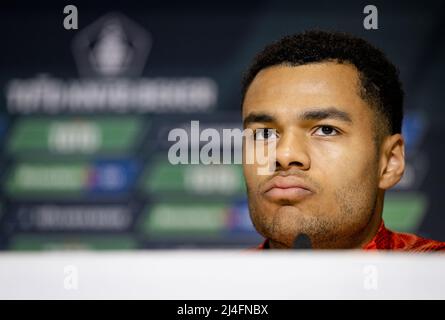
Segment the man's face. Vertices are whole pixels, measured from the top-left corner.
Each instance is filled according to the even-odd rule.
[[[363,233],[373,219],[378,191],[378,156],[375,143],[375,113],[360,95],[359,73],[352,65],[327,62],[292,67],[288,66],[273,66],[259,72],[246,93],[243,105],[243,118],[245,127],[253,130],[257,139],[266,143],[276,143],[276,170],[270,175],[258,175],[258,164],[244,164],[244,173],[247,186],[250,214],[256,229],[276,247],[291,247],[296,236],[303,232],[310,237],[314,248],[342,248],[355,247],[362,241]],[[276,134],[268,131],[264,134],[265,128],[274,129]]]

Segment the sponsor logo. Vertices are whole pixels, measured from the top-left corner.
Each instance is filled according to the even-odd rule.
[[[64,117],[59,119],[49,118],[19,119],[14,126],[8,144],[8,151],[10,154],[35,153],[64,155],[81,154],[106,153],[119,153],[131,150],[139,141],[142,131],[142,119],[134,116],[109,117],[101,116],[96,116],[88,119],[83,117],[68,118]],[[146,129],[147,125],[143,127]]]
[[[65,113],[88,113],[109,112],[116,113],[199,112],[211,110],[217,104],[218,90],[216,82],[210,77],[168,77],[142,78],[138,77],[143,71],[152,42],[152,36],[137,24],[119,13],[113,13],[103,17],[79,32],[73,43],[73,52],[81,77],[80,79],[61,79],[45,73],[29,79],[12,79],[6,86],[6,101],[8,112],[15,114],[46,113],[50,114]]]
[[[17,250],[69,250],[123,250],[136,249],[138,246],[135,238],[127,234],[123,235],[72,235],[32,234],[17,234],[12,237],[10,241],[10,250]]]
[[[387,227],[396,231],[403,232],[415,232],[420,226],[427,211],[428,205],[428,197],[420,192],[406,191],[404,192],[390,192],[385,197],[385,203],[383,211],[383,218]]]
[[[224,203],[219,202],[203,203],[186,202],[168,203],[159,203],[155,204],[151,207],[147,206],[138,224],[142,231],[147,237],[156,236],[169,236],[167,237],[188,236],[193,237],[202,235],[211,236],[224,236],[228,233],[234,235],[249,236],[256,233],[253,225],[250,219],[246,200]]]
[[[190,165],[186,166],[172,165],[160,157],[153,158],[153,166],[147,168],[143,175],[141,188],[146,192],[159,195],[166,194],[171,194],[193,196],[245,196],[245,188],[241,165]]]
[[[138,172],[138,165],[135,161],[129,160],[101,160],[90,163],[20,163],[13,167],[11,174],[8,179],[6,185],[6,189],[8,194],[13,197],[42,196],[57,197],[64,196],[83,195],[96,196],[102,194],[106,195],[117,193],[124,193],[129,191],[134,183]]]
[[[79,72],[83,77],[102,76],[108,77],[127,76],[139,76],[142,74],[152,43],[151,35],[145,30],[134,22],[123,15],[119,13],[111,13],[102,17],[78,33],[74,39],[73,44],[73,52]]]
[[[34,231],[41,232],[56,232],[60,231],[69,232],[73,232],[80,231],[85,232],[90,231],[99,232],[115,232],[126,231],[130,227],[133,220],[133,212],[132,208],[122,205],[112,205],[106,204],[102,205],[82,204],[43,204],[41,205],[20,205],[16,208],[13,208],[13,216],[17,221],[17,231],[22,232]]]

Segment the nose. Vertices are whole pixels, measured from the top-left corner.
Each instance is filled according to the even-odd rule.
[[[288,133],[281,136],[277,144],[276,151],[276,170],[287,170],[293,167],[297,167],[302,170],[308,170],[310,167],[310,157],[307,148],[307,143],[304,137],[295,133]]]

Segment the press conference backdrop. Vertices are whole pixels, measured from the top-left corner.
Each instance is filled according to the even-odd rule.
[[[380,47],[399,68],[406,93],[404,128],[407,166],[404,178],[386,197],[384,218],[388,227],[445,241],[445,228],[443,187],[445,154],[443,141],[445,117],[443,81],[445,70],[444,52],[445,8],[441,1],[416,1],[372,2],[378,9],[378,30],[365,30],[363,8],[369,3],[357,1],[303,1],[177,2],[103,3],[73,2],[79,13],[78,30],[66,30],[63,26],[65,4],[56,1],[43,4],[3,4],[0,13],[0,87],[0,141],[1,145],[0,246],[2,250],[187,248],[250,247],[262,241],[249,220],[241,165],[171,165],[167,158],[169,147],[168,132],[175,127],[190,131],[192,120],[199,120],[199,129],[241,128],[240,99],[240,77],[255,53],[268,43],[288,34],[311,28],[347,31],[363,37]],[[240,145],[234,145],[233,152],[239,152]]]

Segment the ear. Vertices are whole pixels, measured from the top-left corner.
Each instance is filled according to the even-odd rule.
[[[398,183],[401,179],[403,175],[405,168],[405,153],[404,140],[402,134],[394,134],[384,139],[384,140],[381,146],[380,159],[380,165],[379,188],[386,190],[392,187]]]

